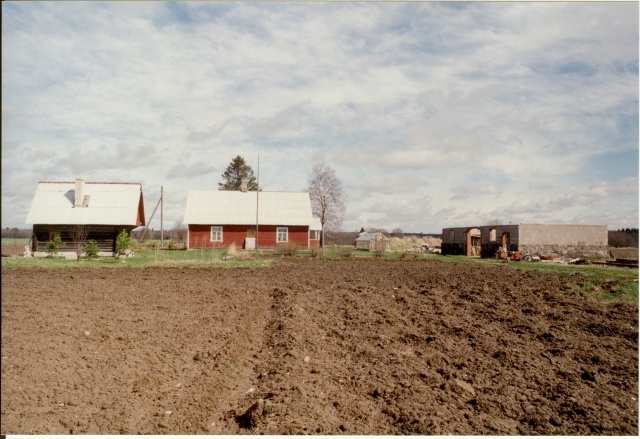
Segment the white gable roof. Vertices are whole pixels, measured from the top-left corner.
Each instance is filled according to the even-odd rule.
[[[249,191],[245,192],[216,190],[212,191],[198,190],[189,190],[187,194],[187,199],[183,223],[191,225],[256,225],[256,209],[259,214],[258,223],[262,225],[301,226],[309,226],[313,220],[309,195],[307,192],[261,192]]]
[[[75,225],[123,225],[137,226],[139,206],[142,201],[142,189],[140,183],[100,183],[86,182],[84,186],[83,195],[90,196],[87,207],[74,207],[75,182],[39,182],[26,219],[26,224]],[[144,223],[144,218],[139,219]]]

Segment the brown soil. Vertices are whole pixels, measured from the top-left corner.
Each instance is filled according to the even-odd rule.
[[[414,260],[285,260],[274,267],[255,269],[181,269],[177,268],[113,269],[2,269],[2,354],[1,433],[60,433],[337,434],[418,434],[548,435],[638,435],[638,305],[601,302],[568,286],[581,277],[562,278],[497,267]]]

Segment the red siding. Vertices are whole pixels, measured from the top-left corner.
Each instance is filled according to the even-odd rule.
[[[248,237],[248,230],[251,229],[255,230],[256,227],[235,225],[223,225],[223,242],[218,242],[212,243],[210,240],[211,225],[189,225],[189,249],[210,248],[228,248],[233,241],[238,249],[244,248],[245,237]],[[303,249],[308,249],[308,226],[268,226],[259,226],[258,233],[258,247],[261,249],[272,249],[277,247],[277,227],[288,227],[288,242],[297,244]]]

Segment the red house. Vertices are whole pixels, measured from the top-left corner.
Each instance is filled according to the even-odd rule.
[[[250,249],[276,249],[279,245],[294,244],[305,250],[318,247],[320,234],[317,230],[318,221],[313,218],[308,192],[273,192],[205,190],[193,190],[187,192],[187,199],[183,223],[188,224],[188,249],[219,248],[228,248],[233,242],[237,248]]]

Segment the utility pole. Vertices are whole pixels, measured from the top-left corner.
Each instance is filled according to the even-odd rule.
[[[255,249],[257,253],[258,251],[258,241],[259,235],[258,237],[259,219],[259,197],[260,187],[259,183],[260,169],[259,171],[260,162],[259,155],[258,155],[257,178],[256,202],[256,224]]]
[[[160,216],[161,222],[161,249],[165,248],[164,247],[163,228],[163,186],[161,186],[161,199],[160,197],[161,205],[161,218]]]

